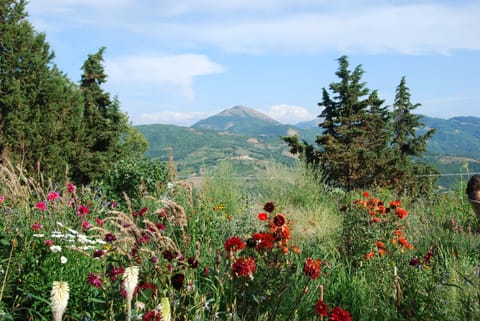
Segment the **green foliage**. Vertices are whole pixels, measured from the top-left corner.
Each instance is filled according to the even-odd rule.
[[[338,59],[339,67],[336,73],[340,81],[331,83],[329,87],[330,92],[323,88],[322,93],[322,100],[318,105],[324,109],[319,116],[324,120],[319,124],[323,131],[314,142],[320,147],[317,149],[307,141],[300,141],[298,137],[286,137],[282,138],[289,144],[291,153],[300,154],[301,159],[320,168],[324,174],[328,176],[330,184],[350,190],[358,188],[395,186],[398,190],[416,195],[431,192],[434,179],[428,175],[422,176],[420,184],[423,189],[418,189],[412,177],[421,173],[431,174],[435,172],[431,166],[426,166],[413,161],[412,156],[421,156],[426,150],[426,143],[436,131],[430,130],[420,136],[416,136],[416,129],[424,125],[418,121],[422,117],[411,114],[412,110],[419,106],[410,103],[410,94],[403,77],[398,89],[392,113],[384,105],[384,101],[379,98],[376,90],[370,91],[362,81],[363,69],[358,65],[353,71],[349,70],[349,64],[346,55]]]

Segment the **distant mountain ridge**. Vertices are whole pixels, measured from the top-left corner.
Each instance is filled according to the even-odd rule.
[[[263,167],[265,162],[274,161],[288,164],[296,161],[296,156],[289,154],[288,147],[280,136],[295,135],[312,144],[323,129],[318,126],[320,119],[300,123],[295,125],[283,124],[256,110],[243,106],[235,106],[219,113],[199,121],[190,127],[186,127],[170,125],[144,125],[136,126],[146,138],[150,146],[146,156],[165,161],[169,158],[167,150],[173,147],[176,162],[179,167],[179,171],[189,175],[193,173],[200,174],[205,168],[216,165],[219,159],[229,159],[241,163],[243,167]],[[467,166],[470,172],[480,171],[480,117],[456,117],[449,119],[441,119],[424,116],[420,121],[425,124],[425,129],[419,129],[418,134],[429,128],[436,128],[438,133],[428,142],[427,155],[422,160],[433,165],[442,173],[449,173],[458,172]]]

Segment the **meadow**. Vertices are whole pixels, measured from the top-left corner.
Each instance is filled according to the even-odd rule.
[[[196,187],[184,181],[158,182],[156,191],[143,190],[140,199],[109,199],[101,184],[89,186],[75,186],[66,178],[64,182],[51,182],[46,178],[38,181],[24,175],[22,170],[7,164],[0,167],[0,320],[165,320],[223,320],[227,321],[294,320],[399,320],[480,320],[480,226],[459,184],[458,190],[422,198],[400,197],[385,189],[346,192],[326,186],[323,180],[304,167],[267,166],[264,179],[244,180],[226,161],[207,174],[203,185]]]

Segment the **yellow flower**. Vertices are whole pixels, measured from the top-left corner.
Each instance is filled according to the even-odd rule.
[[[54,281],[52,286],[51,295],[50,300],[51,298],[51,307],[54,319],[54,321],[61,321],[67,305],[69,298],[69,287],[67,282],[63,281]]]
[[[170,321],[171,319],[170,305],[169,300],[167,297],[163,297],[161,300],[160,306],[160,310],[162,318],[162,320],[166,321]]]

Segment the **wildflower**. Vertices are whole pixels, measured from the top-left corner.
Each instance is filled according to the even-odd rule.
[[[275,206],[273,202],[269,202],[265,203],[263,208],[266,212],[271,213],[275,210]]]
[[[349,312],[340,307],[334,307],[331,312],[331,316],[330,319],[332,321],[352,321],[352,318]]]
[[[171,320],[171,316],[170,305],[168,297],[163,297],[161,300],[160,307],[159,305],[160,309],[159,309],[162,315],[163,320],[161,321],[169,321]]]
[[[198,267],[199,263],[198,259],[195,257],[189,257],[187,260],[187,261],[190,266],[190,267],[194,269]]]
[[[362,193],[362,194],[365,198],[369,198],[370,197],[369,193],[365,191],[365,192]]]
[[[108,242],[112,242],[116,240],[116,236],[115,235],[111,233],[107,233],[105,236],[105,241]]]
[[[375,216],[371,219],[371,221],[369,222],[374,223],[379,223],[381,221],[380,218],[379,218]]]
[[[61,264],[66,264],[68,260],[67,259],[65,256],[61,256],[60,259]]]
[[[315,260],[311,258],[307,258],[304,264],[304,269],[303,267],[304,274],[308,276],[313,279],[317,279],[320,274],[321,268],[321,262],[319,259]]]
[[[294,253],[296,254],[300,254],[300,252],[301,252],[299,247],[295,246],[292,246],[291,248]]]
[[[91,226],[89,222],[87,221],[83,221],[82,226],[82,227],[84,230],[88,230]]]
[[[409,264],[412,266],[417,267],[419,264],[419,259],[416,257],[414,257],[410,260]]]
[[[67,282],[63,281],[54,281],[52,285],[50,300],[54,321],[61,321],[69,300],[69,286]]]
[[[31,225],[32,230],[36,232],[38,232],[42,227],[42,225],[37,222],[35,222],[35,223]]]
[[[375,243],[377,247],[377,248],[382,249],[384,249],[385,251],[386,247],[384,243],[380,241],[376,241],[376,243]]]
[[[48,248],[54,253],[58,253],[62,251],[62,247],[57,245],[53,245]]]
[[[101,275],[99,275],[95,273],[89,273],[86,278],[87,282],[91,285],[97,288],[99,288],[102,286],[103,282],[100,276]]]
[[[266,249],[272,249],[273,247],[274,241],[275,241],[273,236],[269,233],[254,233],[252,237],[257,243],[257,250],[260,251]]]
[[[117,280],[119,275],[123,275],[123,274],[125,270],[123,267],[112,267],[110,271],[108,273],[112,281],[116,281]]]
[[[1,205],[4,201],[4,195],[0,195],[0,203]]]
[[[412,245],[408,243],[407,239],[404,237],[399,237],[398,240],[399,243],[404,247],[410,250],[414,248],[413,247]]]
[[[144,314],[142,318],[142,321],[163,321],[162,315],[161,313],[154,310],[151,310]]]
[[[99,217],[95,218],[96,224],[100,227],[104,226],[103,225],[103,221],[99,218],[97,218]]]
[[[318,300],[315,306],[315,310],[319,316],[327,316],[328,314],[328,307],[326,303],[322,300]]]
[[[105,253],[105,251],[100,249],[99,250],[95,250],[93,254],[94,259],[95,258],[98,258],[104,255]]]
[[[46,241],[44,242],[47,247],[51,247],[53,245],[53,241],[49,239],[48,240],[44,240]]]
[[[224,245],[225,250],[229,252],[235,252],[245,248],[245,243],[238,237],[229,237],[231,238],[227,239]]]
[[[395,201],[391,201],[389,204],[389,207],[393,209],[397,209],[395,208],[400,207],[400,200],[393,200]]]
[[[55,191],[51,191],[53,192],[49,192],[47,196],[47,200],[50,201],[54,201],[58,199],[59,197],[59,193]]]
[[[268,220],[268,214],[264,212],[262,212],[258,214],[258,218],[260,221],[264,221]]]
[[[75,194],[76,188],[76,187],[73,183],[69,182],[66,185],[68,190],[71,194]]]
[[[276,217],[273,218],[273,222],[275,226],[281,227],[286,223],[286,219],[284,215],[280,213],[274,216]]]
[[[35,208],[40,210],[42,211],[46,211],[46,206],[45,202],[41,201],[40,201],[36,204]]]
[[[179,273],[175,274],[174,274],[171,279],[171,282],[174,289],[179,290],[183,287],[184,283],[185,276],[183,274]]]
[[[89,211],[88,207],[84,206],[85,205],[80,205],[77,209],[77,215],[80,216],[86,216],[89,212]]]
[[[372,258],[372,256],[373,258],[375,254],[372,250],[370,253],[369,251],[366,255],[365,253],[365,259],[368,260]]]
[[[253,277],[253,273],[255,272],[256,268],[255,260],[251,257],[247,258],[241,257],[242,258],[237,258],[231,267],[232,270],[237,277],[240,276],[248,276]]]
[[[398,207],[395,210],[395,214],[401,219],[405,218],[408,214],[408,213],[405,209]]]
[[[138,283],[138,279],[139,269],[137,266],[133,266],[125,268],[122,278],[123,280],[128,302],[132,302],[131,301],[133,297],[133,294]]]

